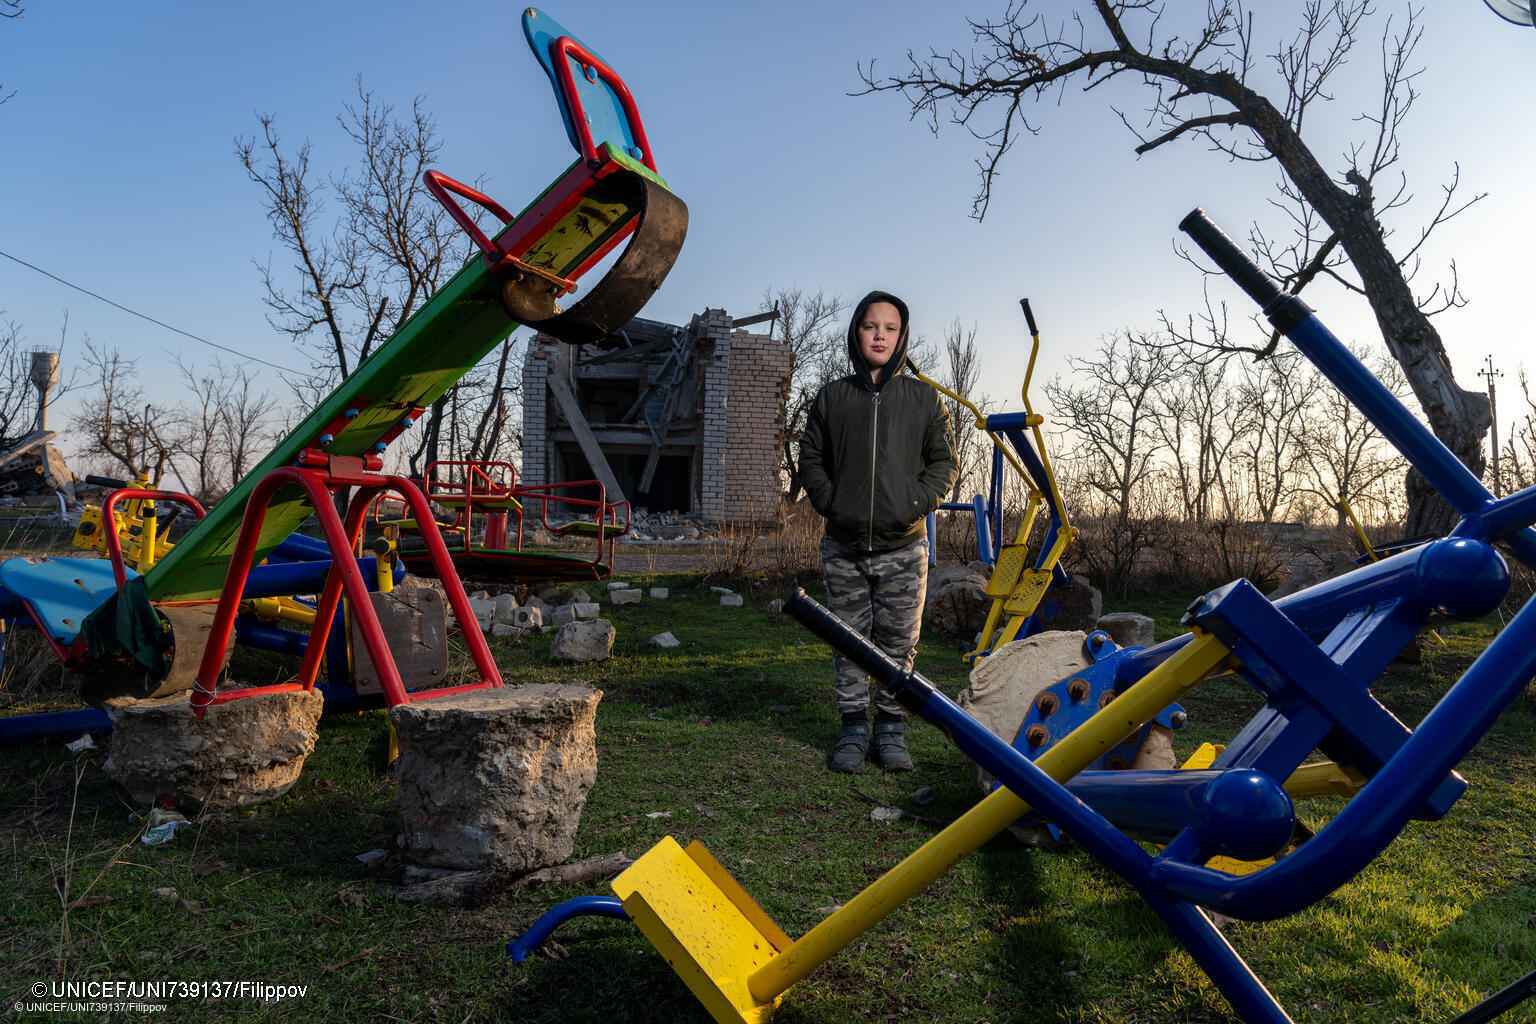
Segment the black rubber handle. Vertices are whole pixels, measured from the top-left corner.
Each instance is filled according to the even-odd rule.
[[[1284,294],[1278,285],[1228,236],[1206,216],[1203,208],[1196,208],[1179,223],[1179,227],[1229,276],[1257,303],[1266,309],[1281,299]]]
[[[803,589],[797,587],[785,605],[785,611],[838,653],[868,674],[910,712],[917,714],[936,688],[925,677],[895,661],[863,636],[809,596]]]
[[[1197,207],[1178,224],[1206,254],[1256,302],[1273,325],[1282,333],[1288,333],[1300,321],[1311,315],[1312,310],[1303,300],[1286,292],[1237,245]]]
[[[1028,298],[1024,298],[1019,301],[1031,335],[1038,335],[1038,330]]]
[[[87,475],[83,481],[89,484],[117,489],[127,488],[129,485],[127,481],[119,479],[95,475]]]

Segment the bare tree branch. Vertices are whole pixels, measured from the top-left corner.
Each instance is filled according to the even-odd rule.
[[[1293,243],[1260,245],[1292,292],[1323,276],[1361,290],[1371,304],[1389,352],[1401,367],[1434,432],[1475,472],[1482,472],[1481,439],[1490,417],[1485,395],[1457,386],[1429,313],[1461,302],[1454,280],[1416,298],[1410,284],[1424,237],[1458,211],[1449,194],[1407,253],[1395,256],[1387,246],[1391,232],[1382,217],[1407,206],[1412,197],[1401,175],[1388,187],[1383,175],[1399,161],[1400,131],[1417,95],[1413,52],[1422,35],[1418,10],[1411,6],[1399,28],[1388,18],[1381,34],[1382,87],[1375,105],[1356,119],[1365,133],[1351,145],[1339,173],[1327,172],[1301,136],[1320,104],[1332,101],[1331,83],[1357,46],[1374,12],[1371,0],[1305,0],[1298,29],[1270,54],[1278,103],[1256,86],[1252,22],[1240,0],[1208,0],[1205,22],[1190,36],[1164,28],[1165,0],[1091,0],[1091,17],[1072,15],[1073,32],[1025,14],[1029,0],[1013,0],[999,21],[971,21],[972,52],[909,56],[905,73],[877,78],[873,64],[859,66],[865,93],[896,91],[937,130],[941,113],[984,144],[972,215],[984,218],[1002,161],[1020,135],[1037,133],[1025,110],[1076,80],[1086,92],[1120,75],[1138,75],[1148,92],[1146,129],[1138,131],[1122,113],[1144,153],[1179,139],[1197,137],[1232,160],[1274,160],[1283,174],[1279,193],[1298,234]],[[1447,529],[1455,519],[1448,506],[1410,477],[1411,529]],[[1266,325],[1264,344],[1233,346],[1213,333],[1208,344],[1211,355],[1233,347],[1263,355],[1279,340]],[[1203,326],[1212,330],[1225,320],[1209,310]],[[1345,261],[1358,283],[1344,277]]]

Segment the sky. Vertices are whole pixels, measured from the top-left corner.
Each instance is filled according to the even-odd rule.
[[[690,207],[690,235],[675,269],[642,315],[679,324],[708,306],[742,317],[762,310],[765,292],[792,287],[855,298],[876,287],[902,294],[913,310],[913,331],[935,341],[954,319],[977,331],[986,397],[1016,410],[1029,346],[1017,299],[1029,296],[1043,334],[1041,377],[1062,374],[1115,330],[1155,328],[1160,310],[1178,317],[1202,305],[1201,276],[1174,253],[1178,220],[1198,205],[1237,238],[1258,218],[1273,226],[1274,165],[1233,164],[1192,139],[1136,157],[1135,140],[1111,107],[1138,117],[1148,97],[1130,80],[1085,94],[1077,83],[1034,111],[1041,133],[1021,140],[1004,162],[985,221],[970,217],[981,146],[962,129],[942,124],[936,136],[897,93],[860,96],[859,62],[897,73],[908,50],[970,48],[966,17],[1000,17],[1004,0],[732,3],[681,0],[594,1],[547,8],[622,74],[637,99],[662,175]],[[271,113],[286,144],[312,143],[312,167],[337,171],[354,156],[335,118],[361,81],[380,100],[405,110],[418,95],[437,119],[445,174],[475,181],[506,207],[520,209],[573,159],[546,79],[522,40],[519,6],[479,1],[436,6],[387,0],[252,4],[32,2],[21,19],[0,21],[0,105],[6,190],[0,204],[0,252],[245,355],[301,369],[307,362],[267,321],[258,262],[283,266],[256,190],[235,158],[235,139],[257,131],[257,113]],[[1502,22],[1478,0],[1444,0],[1423,11],[1416,105],[1402,133],[1403,168],[1416,199],[1393,243],[1401,249],[1459,166],[1462,194],[1488,196],[1441,230],[1423,251],[1425,282],[1454,262],[1469,304],[1436,320],[1460,382],[1474,388],[1486,355],[1502,370],[1500,418],[1516,414],[1516,370],[1536,370],[1529,306],[1536,156],[1536,31]],[[65,375],[80,361],[84,336],[136,360],[147,392],[177,401],[172,357],[194,364],[236,360],[0,258],[0,319],[21,323],[29,345],[60,348]],[[1379,16],[1338,81],[1334,101],[1311,113],[1306,135],[1326,168],[1340,174],[1357,113],[1376,98],[1381,22],[1406,10],[1394,0],[1379,0]],[[1307,293],[1325,323],[1347,340],[1381,344],[1364,299],[1326,286]],[[1253,5],[1262,52],[1294,29],[1299,0]],[[1247,316],[1249,300],[1223,283],[1212,294]],[[1072,4],[1050,0],[1030,7],[1059,22]],[[288,393],[276,374],[252,364],[275,393]],[[83,396],[63,399],[55,422]]]

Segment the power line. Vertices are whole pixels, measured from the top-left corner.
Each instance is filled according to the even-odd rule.
[[[4,251],[0,249],[0,255],[68,287],[132,315],[190,339],[236,356],[244,360],[260,364],[283,372],[314,379],[322,379],[317,375],[300,371],[252,356],[175,327],[148,315],[137,311],[71,282]]]

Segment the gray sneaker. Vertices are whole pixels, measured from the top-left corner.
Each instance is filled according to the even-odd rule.
[[[874,762],[882,769],[893,772],[904,772],[913,770],[915,766],[905,743],[905,721],[885,721],[877,720],[874,727]]]
[[[863,771],[870,738],[869,723],[861,720],[844,725],[837,735],[834,742],[834,750],[830,763],[831,770],[836,772],[859,773]]]

